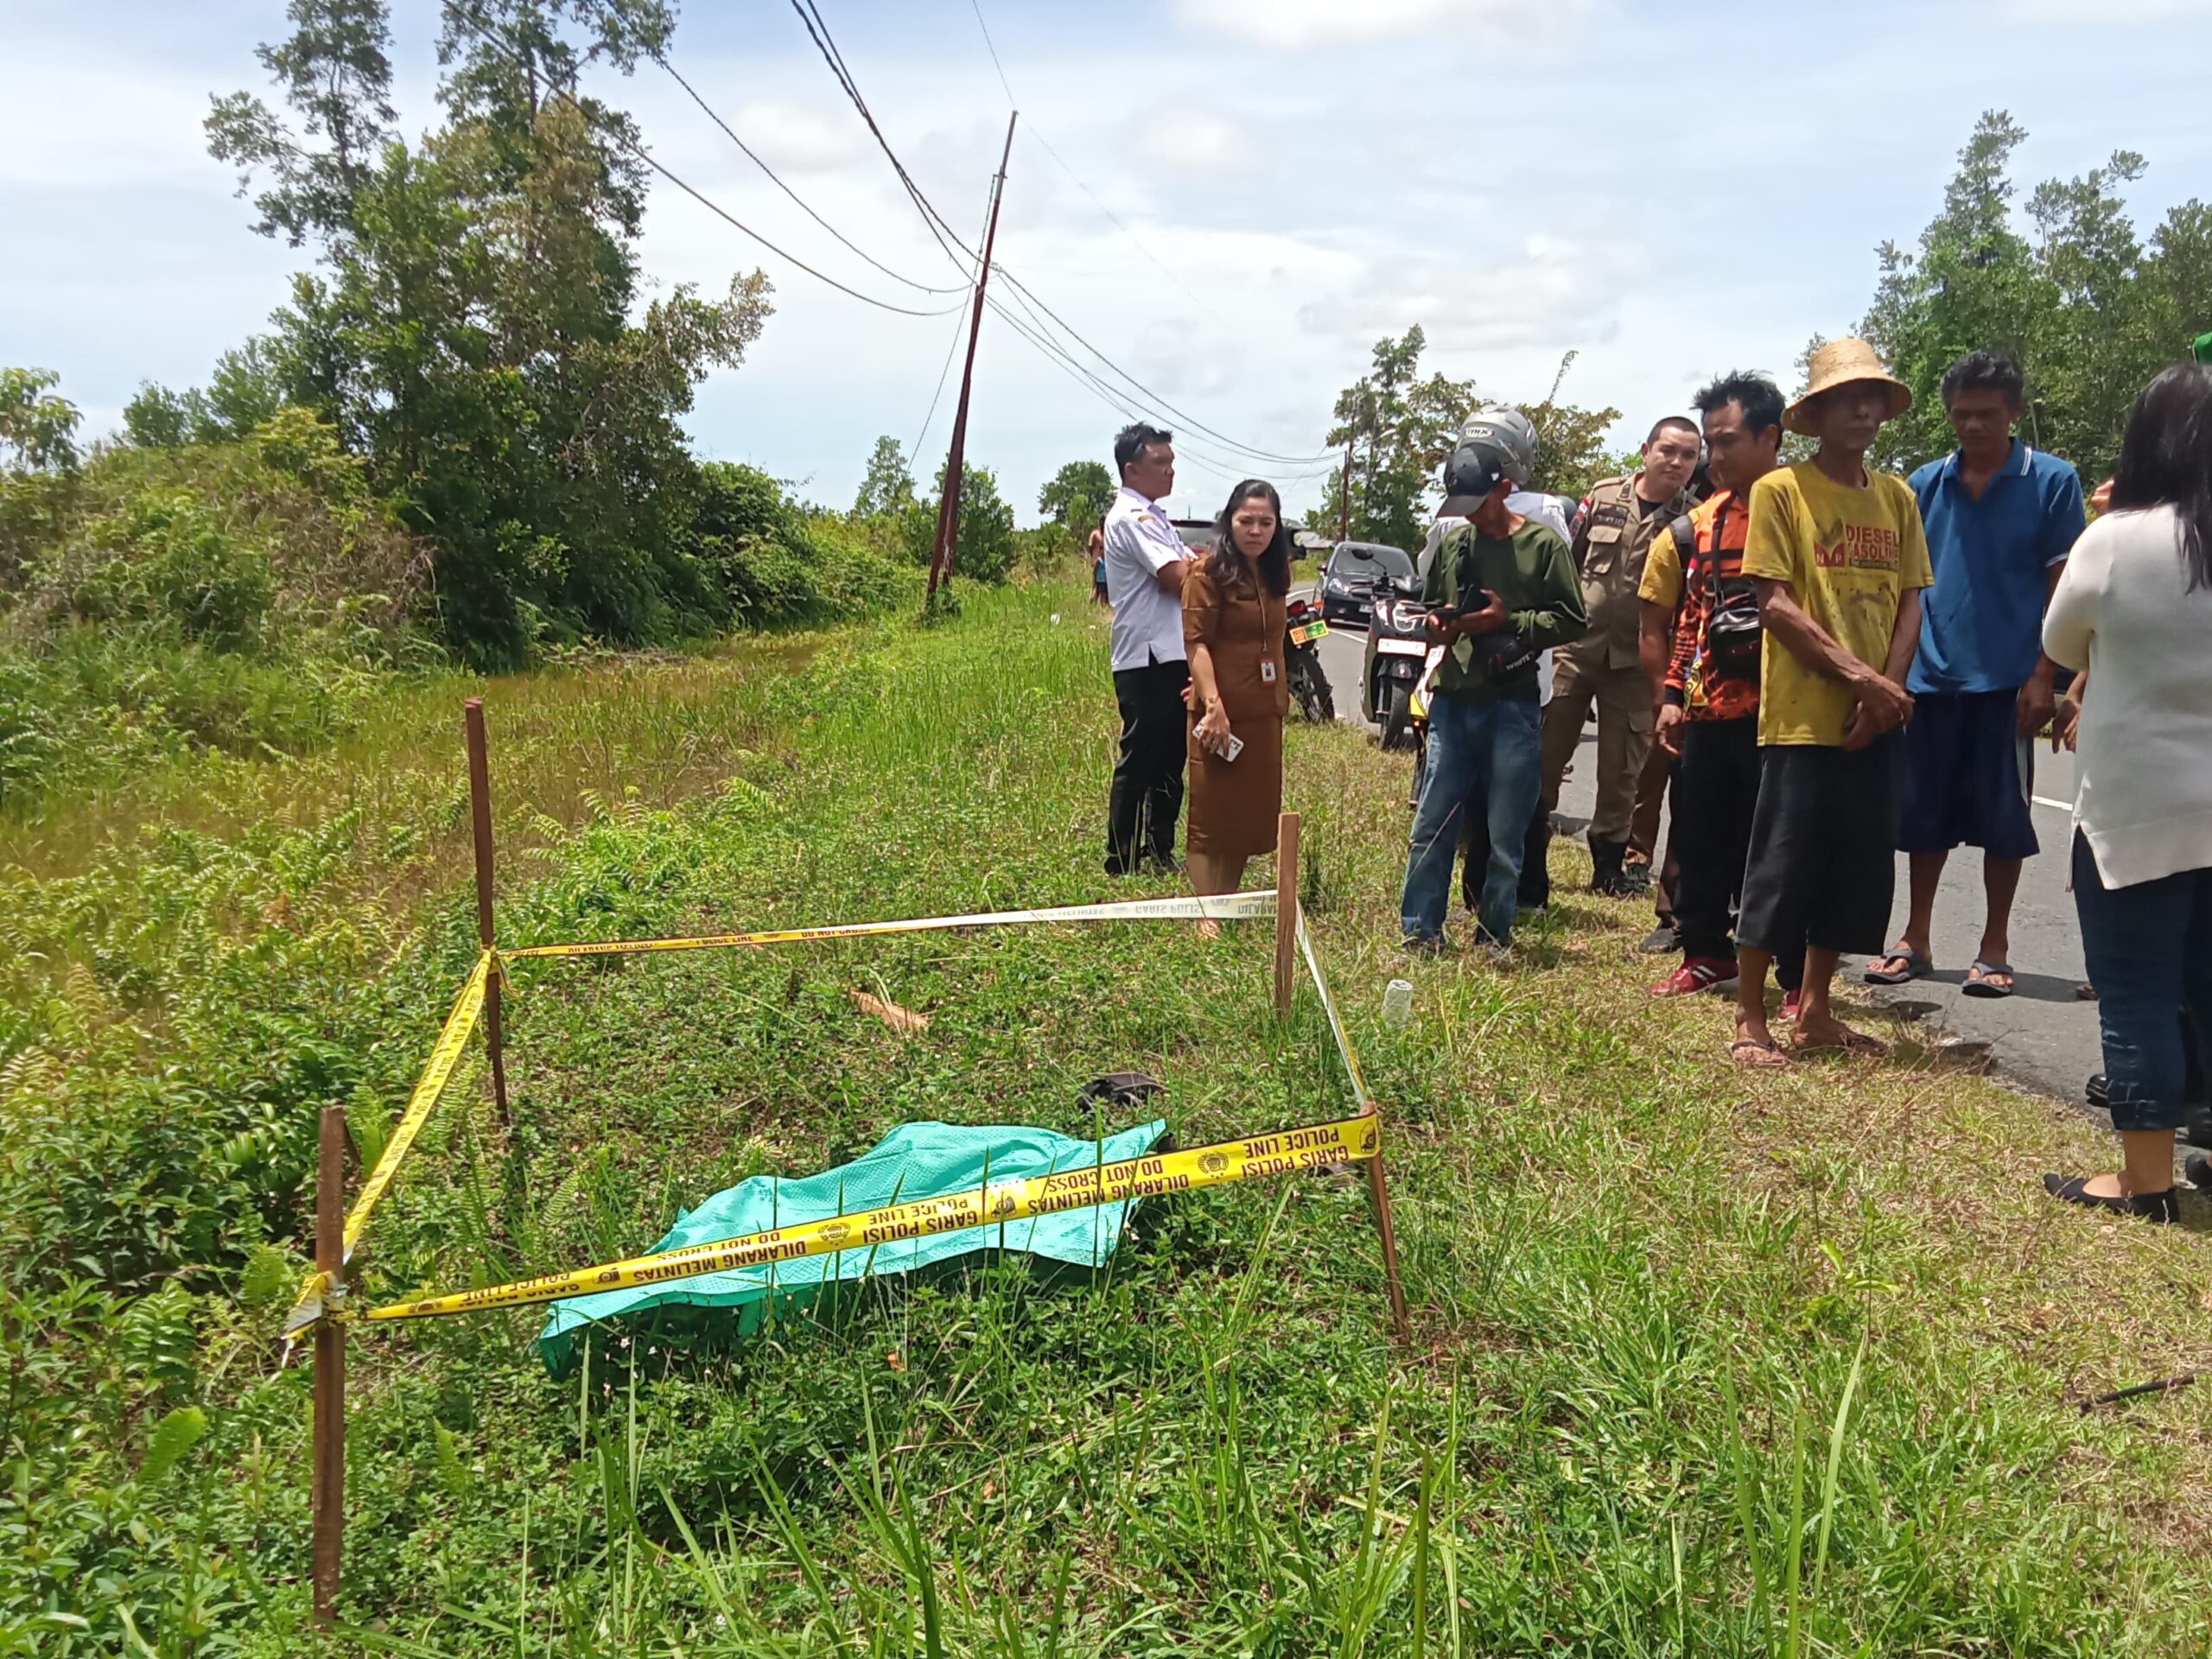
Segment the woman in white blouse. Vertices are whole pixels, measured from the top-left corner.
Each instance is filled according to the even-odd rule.
[[[2162,372],[2139,396],[2129,417],[2107,512],[2077,541],[2045,615],[2044,651],[2059,665],[2088,671],[2091,689],[2081,713],[2072,875],[2087,965],[2097,994],[2112,1116],[2122,1143],[2123,1168],[2088,1178],[2045,1175],[2046,1189],[2065,1201],[2165,1223],[2176,1218],[2173,1168],[2176,1130],[2188,1119],[2182,1022],[2192,1022],[2200,1052],[2212,1056],[2212,366],[2189,364]],[[2188,1173],[2199,1186],[2212,1185],[2212,1160],[2192,1156]]]

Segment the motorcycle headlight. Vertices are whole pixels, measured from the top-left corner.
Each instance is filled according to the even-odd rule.
[[[1393,629],[1404,634],[1420,632],[1425,609],[1416,601],[1400,600],[1389,605],[1389,622]]]

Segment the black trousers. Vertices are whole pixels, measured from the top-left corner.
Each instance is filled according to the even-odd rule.
[[[1187,663],[1177,660],[1114,671],[1113,677],[1122,724],[1119,753],[1110,790],[1106,867],[1109,874],[1127,874],[1141,857],[1166,861],[1173,857],[1176,827],[1184,794],[1187,710],[1183,694],[1189,680]]]
[[[1685,957],[1732,958],[1735,955],[1734,919],[1741,893],[1761,775],[1757,715],[1726,720],[1685,721],[1681,727],[1681,753],[1674,772],[1669,849],[1678,866],[1673,896],[1677,929]],[[1777,978],[1787,989],[1802,982],[1802,946],[1801,940],[1777,955]]]

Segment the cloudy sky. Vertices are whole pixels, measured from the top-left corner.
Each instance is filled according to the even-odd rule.
[[[1980,111],[2005,107],[2030,130],[2021,180],[2080,173],[2125,146],[2152,164],[2131,197],[2145,230],[2175,200],[2212,194],[2212,0],[980,0],[1006,79],[993,65],[971,0],[818,0],[857,82],[920,187],[953,223],[978,232],[1012,95],[1019,107],[999,264],[1175,414],[1184,460],[1174,505],[1207,514],[1246,470],[1275,477],[1294,507],[1314,500],[1330,404],[1380,337],[1421,323],[1438,367],[1503,398],[1541,397],[1564,352],[1580,353],[1563,395],[1625,410],[1624,440],[1725,366],[1766,367],[1784,378],[1808,334],[1848,332],[1871,293],[1878,242],[1917,236]],[[259,238],[199,132],[210,92],[265,88],[251,48],[283,33],[281,0],[108,0],[37,8],[15,0],[0,57],[0,362],[53,367],[94,429],[107,428],[142,379],[187,385],[265,320],[301,256]],[[690,427],[703,454],[755,462],[820,502],[849,502],[874,436],[888,432],[935,467],[950,426],[951,382],[924,429],[957,319],[893,315],[823,287],[666,186],[653,195],[641,257],[654,285],[721,286],[756,264],[774,280],[776,315],[744,365],[703,385]],[[960,283],[785,0],[690,0],[671,60],[801,196],[876,260],[924,288]],[[1121,414],[997,319],[985,318],[969,446],[1028,521],[1039,483],[1065,460],[1107,456]],[[810,221],[650,64],[627,83],[602,74],[594,89],[631,107],[660,160],[764,235],[870,296],[926,310],[952,302],[872,270]],[[405,124],[432,119],[434,0],[395,0],[392,31]],[[1192,424],[1290,460],[1243,463]]]

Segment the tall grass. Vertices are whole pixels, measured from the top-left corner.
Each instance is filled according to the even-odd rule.
[[[2207,1446],[2184,1396],[2103,1420],[2074,1408],[2084,1383],[2188,1363],[2202,1240],[2052,1216],[2012,1165],[2084,1154],[2082,1131],[1993,1084],[1912,1068],[1804,1067],[1748,1086],[1725,1065],[1722,1010],[1649,1003],[1631,908],[1573,895],[1521,966],[1424,965],[1408,1028],[1376,1018],[1404,829],[1402,775],[1349,729],[1292,734],[1289,798],[1305,816],[1316,933],[1382,1098],[1416,1341],[1392,1346],[1361,1185],[1325,1178],[1234,1186],[1155,1206],[1096,1273],[988,1260],[913,1282],[874,1280],[742,1334],[700,1316],[596,1330],[574,1376],[550,1379],[527,1351],[530,1315],[355,1332],[346,1622],[353,1647],[400,1654],[784,1656],[2160,1654],[2204,1650]],[[38,936],[41,965],[10,982],[10,1198],[43,1192],[39,1138],[145,1104],[144,1138],[79,1149],[110,1185],[148,1146],[200,1173],[150,1242],[89,1192],[8,1260],[4,1640],[63,1655],[154,1649],[279,1654],[304,1649],[304,1378],[273,1370],[264,1338],[300,1261],[314,1104],[336,1091],[372,1147],[473,949],[454,821],[432,824],[334,753],[289,830],[231,837],[214,795],[267,787],[222,766],[155,792],[198,825],[93,851],[76,873],[19,875],[2,912]],[[913,938],[787,951],[518,964],[508,1003],[513,1124],[499,1124],[472,1062],[380,1213],[362,1269],[368,1297],[625,1254],[651,1242],[677,1210],[753,1173],[821,1168],[913,1118],[1112,1128],[1076,1097],[1090,1075],[1133,1065],[1159,1075],[1185,1140],[1309,1120],[1343,1098],[1317,1008],[1271,1020],[1268,929],[1156,926]],[[1101,632],[1074,588],[975,597],[950,626],[885,630],[763,676],[758,658],[673,667],[610,696],[550,681],[491,690],[503,839],[536,840],[502,882],[501,934],[511,941],[921,913],[1092,898],[1112,728]],[[390,716],[397,767],[453,789],[445,711],[408,704]],[[100,1225],[154,1266],[105,1283],[105,1255],[38,1244]],[[931,1014],[928,1033],[903,1038],[853,1011],[855,985]],[[189,1407],[207,1428],[149,1480],[155,1426]],[[248,1150],[221,1162],[241,1101],[267,1107]],[[387,847],[379,809],[430,825]]]

